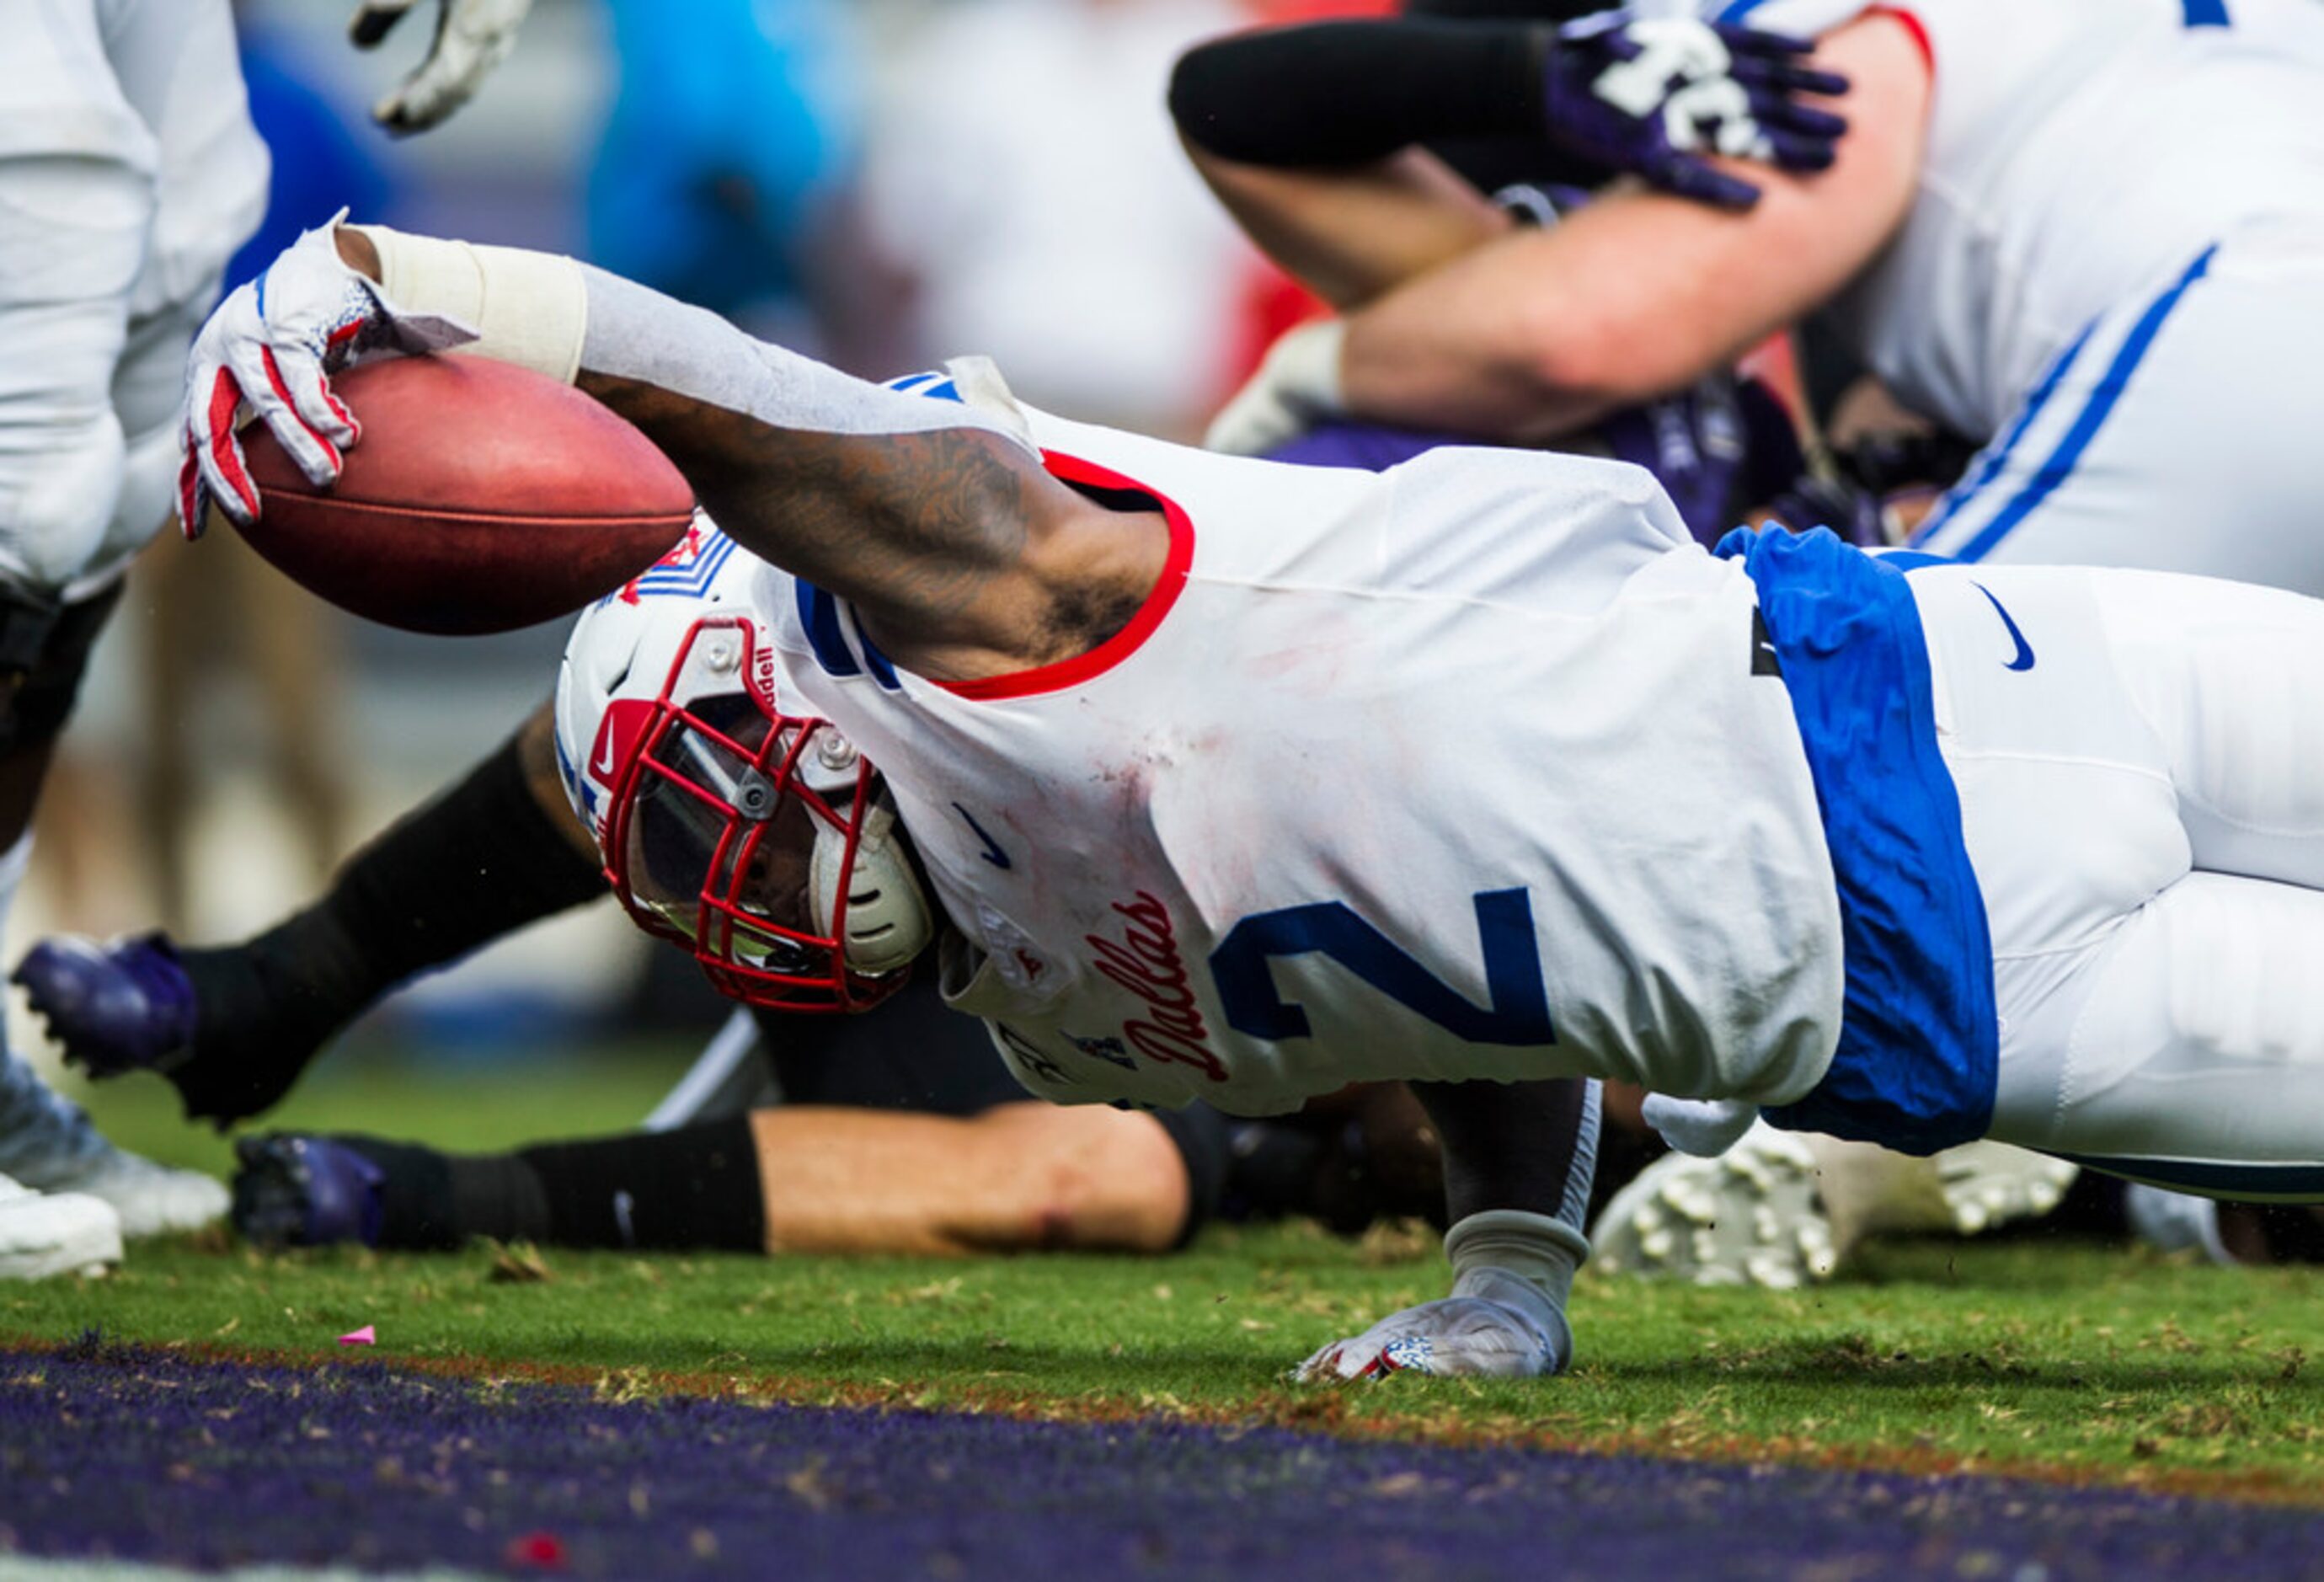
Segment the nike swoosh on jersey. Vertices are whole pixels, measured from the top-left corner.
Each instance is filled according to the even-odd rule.
[[[963,804],[955,800],[952,805],[961,815],[973,832],[984,843],[985,850],[980,854],[989,864],[1004,870],[1013,867],[1011,860],[1005,849],[1001,847]]]
[[[1995,596],[1981,584],[1974,584],[1987,599],[2004,624],[2015,645],[2015,655],[2005,662],[2007,669],[2020,671],[2032,670],[2036,662],[2034,651],[2015,621]]]

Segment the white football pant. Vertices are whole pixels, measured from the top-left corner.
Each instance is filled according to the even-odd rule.
[[[1995,1138],[2188,1189],[2240,1198],[2324,1197],[2324,602],[2241,584],[2133,570],[1974,565],[1923,569],[1910,578],[1931,644],[1940,744],[1960,794],[1965,835],[1991,926],[2001,1029]]]
[[[170,517],[178,456],[176,418],[188,347],[217,293],[225,264],[263,213],[268,156],[249,121],[227,0],[34,0],[9,7],[0,84],[0,575],[41,590],[83,597],[109,580]]]

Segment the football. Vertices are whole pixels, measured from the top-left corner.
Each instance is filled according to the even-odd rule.
[[[349,370],[332,384],[363,430],[335,486],[320,489],[310,484],[262,424],[244,429],[244,455],[262,499],[259,521],[239,531],[262,557],[311,592],[355,614],[401,629],[436,634],[474,634],[512,630],[573,612],[645,570],[680,538],[693,513],[692,491],[672,463],[636,428],[580,392],[525,368],[475,356],[434,356],[390,359]]]

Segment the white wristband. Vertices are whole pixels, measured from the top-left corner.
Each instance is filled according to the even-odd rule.
[[[373,243],[380,256],[382,293],[398,312],[442,315],[476,329],[479,338],[457,348],[458,352],[513,363],[571,384],[579,369],[587,323],[587,290],[578,262],[562,255],[413,236],[374,225],[354,227]]]

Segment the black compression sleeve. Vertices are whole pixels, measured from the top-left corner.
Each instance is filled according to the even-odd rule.
[[[1577,1078],[1513,1082],[1413,1083],[1412,1091],[1424,1106],[1442,1141],[1447,1208],[1453,1222],[1485,1209],[1511,1208],[1554,1215],[1576,1199],[1586,1199],[1588,1181],[1575,1177],[1595,1167],[1595,1125],[1589,1120],[1588,1083]]]
[[[513,1155],[538,1180],[549,1221],[542,1240],[553,1245],[646,1250],[715,1249],[765,1252],[765,1207],[755,1136],[748,1115],[673,1129],[526,1148]]]
[[[458,783],[347,860],[320,902],[241,946],[180,952],[196,993],[197,1027],[192,1057],[170,1073],[192,1115],[233,1119],[256,1113],[279,1098],[321,1045],[390,987],[418,972],[441,966],[513,930],[606,893],[602,873],[567,841],[534,799],[513,737]]]
[[[506,1153],[463,1156],[367,1136],[344,1134],[332,1140],[366,1157],[383,1170],[380,1247],[420,1250],[456,1248],[479,1236],[567,1248],[764,1251],[764,1205],[755,1138],[747,1115],[674,1129],[538,1145]]]
[[[1180,59],[1169,88],[1169,107],[1182,134],[1199,148],[1222,158],[1266,166],[1320,168],[1368,162],[1412,144],[1450,139],[1539,136],[1543,131],[1543,56],[1548,30],[1523,24],[1388,20],[1331,22],[1244,32],[1197,47]]]

